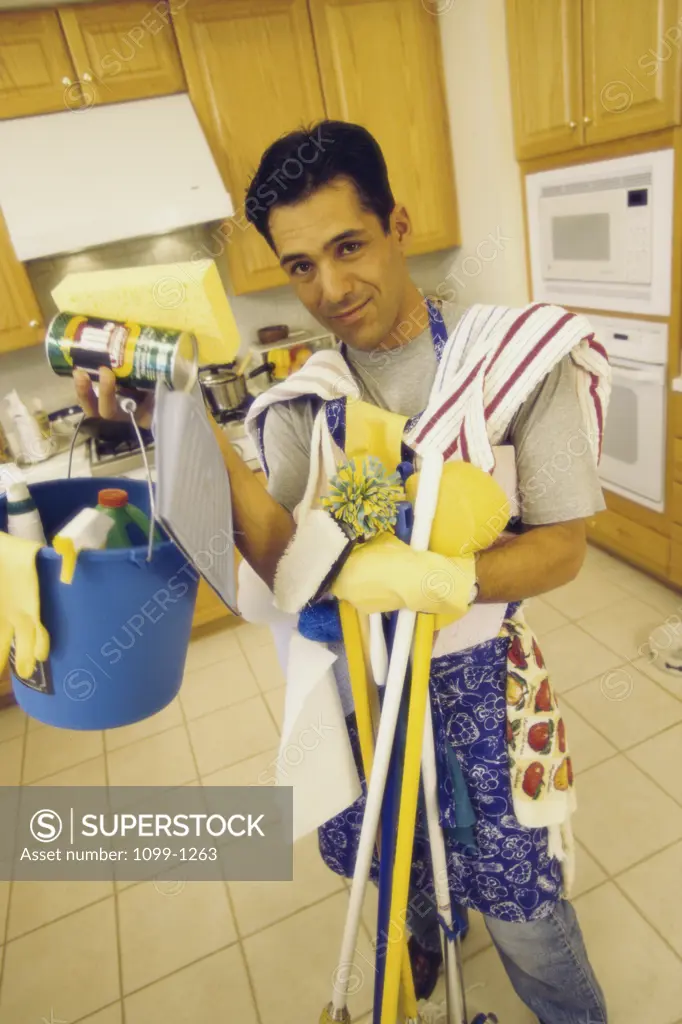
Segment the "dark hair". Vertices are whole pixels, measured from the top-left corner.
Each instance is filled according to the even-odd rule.
[[[385,159],[377,140],[361,125],[341,121],[325,120],[310,127],[291,132],[272,143],[264,153],[259,166],[248,188],[245,202],[246,216],[274,250],[274,244],[268,227],[269,213],[277,206],[290,205],[305,199],[336,178],[344,177],[354,182],[362,207],[376,214],[387,234],[395,201],[390,187]]]

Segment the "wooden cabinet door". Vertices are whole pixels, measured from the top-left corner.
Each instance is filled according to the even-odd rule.
[[[648,132],[681,123],[682,0],[621,0],[617,3],[607,0],[583,0],[583,21],[585,124],[587,143],[597,143]]]
[[[99,3],[60,8],[59,15],[74,60],[84,104],[119,102],[180,92],[186,89],[184,76],[167,3],[153,0],[123,0],[123,2]]]
[[[26,12],[13,11],[0,14],[0,118],[11,118],[66,110],[75,77],[74,69],[56,12],[49,10]],[[81,99],[76,95],[71,97],[71,105],[79,105]]]
[[[0,353],[38,343],[44,338],[45,332],[43,318],[24,266],[16,257],[4,220],[0,211]]]
[[[194,0],[178,9],[173,18],[191,97],[226,185],[231,194],[236,215],[222,230],[226,240],[216,246],[215,258],[227,257],[231,282],[237,295],[285,284],[287,280],[269,246],[245,219],[244,194],[265,149],[282,134],[324,118],[325,113],[306,0]]]
[[[395,201],[404,204],[411,215],[413,230],[410,250],[412,254],[434,251],[457,245],[460,241],[449,126],[443,79],[438,19],[418,0],[309,0],[326,108],[330,118],[360,123],[375,136],[385,156]]]
[[[582,144],[584,137],[582,115],[581,81],[582,77],[580,32],[581,32],[580,0],[507,0],[507,33],[514,120],[516,153],[520,160],[574,149]]]

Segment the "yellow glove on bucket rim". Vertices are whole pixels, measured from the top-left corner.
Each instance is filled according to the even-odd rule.
[[[40,620],[40,599],[38,575],[35,562],[37,554],[41,547],[39,543],[12,536],[0,531],[0,672],[8,662],[11,643],[15,642],[15,664],[17,673],[24,678],[30,677],[35,669],[36,660],[45,661],[49,655],[50,643],[49,635]]]

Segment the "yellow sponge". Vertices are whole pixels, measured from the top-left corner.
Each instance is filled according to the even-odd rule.
[[[489,474],[470,463],[459,461],[444,464],[437,506],[432,528],[429,546],[430,550],[449,557],[461,557],[489,547],[500,535],[510,518],[510,506],[504,490]],[[416,473],[407,479],[405,488],[408,499],[414,504],[418,486],[420,474]]]
[[[116,320],[125,320],[168,329],[191,331],[198,339],[200,364],[230,362],[235,359],[240,346],[240,336],[230,305],[214,261],[206,259],[179,263],[68,274],[51,293],[59,310]]]

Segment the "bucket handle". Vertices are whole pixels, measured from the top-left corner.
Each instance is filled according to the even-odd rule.
[[[152,562],[153,551],[154,533],[156,522],[156,509],[152,478],[145,445],[137,422],[134,415],[137,409],[137,404],[134,399],[116,394],[116,400],[121,410],[129,416],[139,444],[146,473],[149,499],[150,515],[150,526],[148,539],[146,563]],[[77,438],[81,427],[86,417],[85,410],[76,427],[70,446],[67,479],[71,479],[73,455]]]

